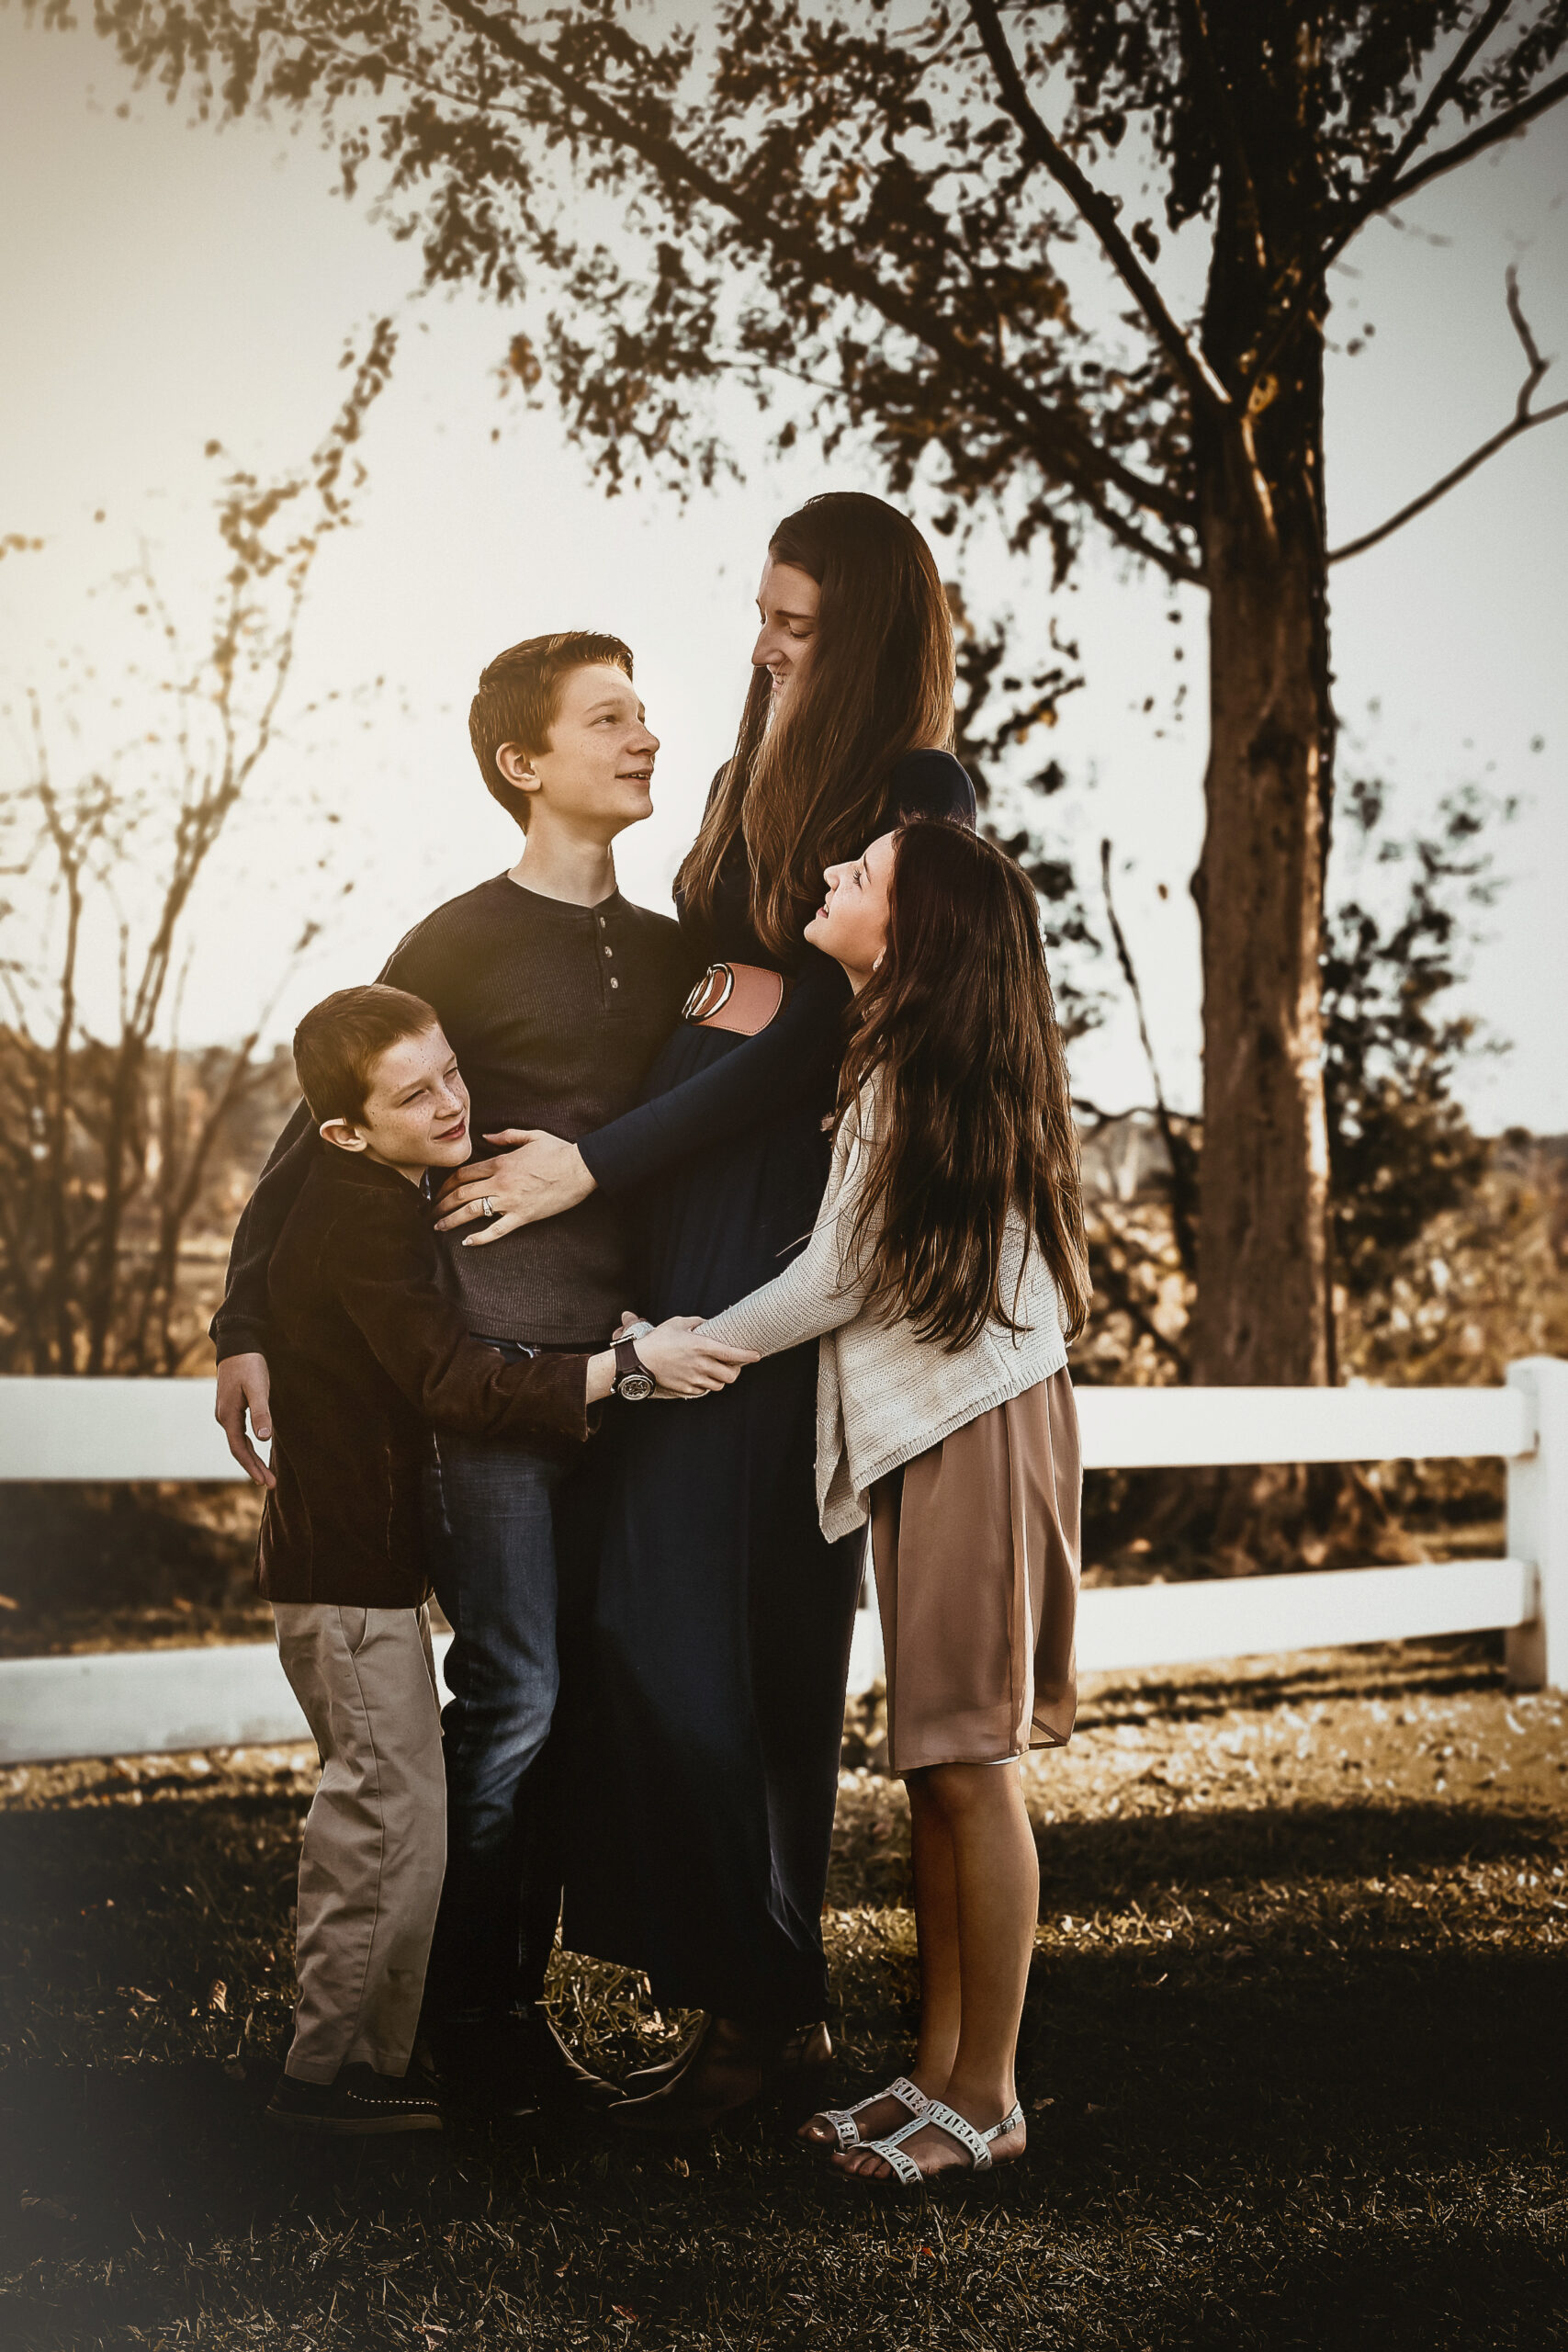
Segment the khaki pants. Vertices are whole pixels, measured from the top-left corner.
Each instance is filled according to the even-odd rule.
[[[299,1877],[296,1969],[299,1993],[286,2073],[299,2080],[329,2084],[344,2063],[364,2062],[390,2077],[406,2074],[414,2040],[446,1859],[445,1789],[437,1690],[426,1609],[364,1609],[324,1603],[276,1603],[274,1612],[280,1659],[319,1747],[322,1773],[305,1826]]]

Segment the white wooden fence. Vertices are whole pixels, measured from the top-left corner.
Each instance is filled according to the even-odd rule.
[[[1509,1674],[1518,1687],[1568,1687],[1568,1362],[1537,1357],[1510,1366],[1506,1387],[1481,1389],[1081,1389],[1077,1395],[1088,1467],[1219,1466],[1276,1461],[1374,1462],[1403,1458],[1505,1456],[1508,1465],[1507,1557],[1402,1566],[1089,1590],[1081,1596],[1078,1645],[1082,1670],[1113,1670],[1505,1627]],[[270,1645],[243,1644],[0,1662],[0,1763],[276,1742],[301,1737],[305,1728]],[[209,1382],[0,1379],[0,1480],[218,1481],[240,1476],[212,1419]],[[861,1612],[850,1685],[863,1690],[882,1668],[874,1611]]]

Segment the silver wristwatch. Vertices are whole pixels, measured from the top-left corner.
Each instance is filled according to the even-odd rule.
[[[635,1340],[654,1329],[652,1323],[644,1320],[629,1327],[614,1344],[615,1363],[615,1393],[627,1402],[646,1401],[655,1394],[656,1381],[636,1353]]]

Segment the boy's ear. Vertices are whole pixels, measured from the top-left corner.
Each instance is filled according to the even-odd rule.
[[[540,780],[534,764],[533,756],[513,742],[499,746],[495,755],[497,768],[506,782],[515,788],[527,792],[536,792],[540,787]]]
[[[333,1117],[321,1124],[319,1131],[323,1140],[337,1148],[353,1153],[361,1153],[367,1149],[367,1140],[352,1121],[342,1117]]]

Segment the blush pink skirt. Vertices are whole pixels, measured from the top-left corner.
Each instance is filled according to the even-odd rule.
[[[1033,1747],[1061,1745],[1071,1736],[1077,1705],[1075,1629],[1080,1560],[1081,1460],[1076,1403],[1066,1369],[981,1416],[875,1485],[872,1499],[873,1553],[886,1655],[890,1769],[899,1777],[942,1762],[1003,1762]]]

